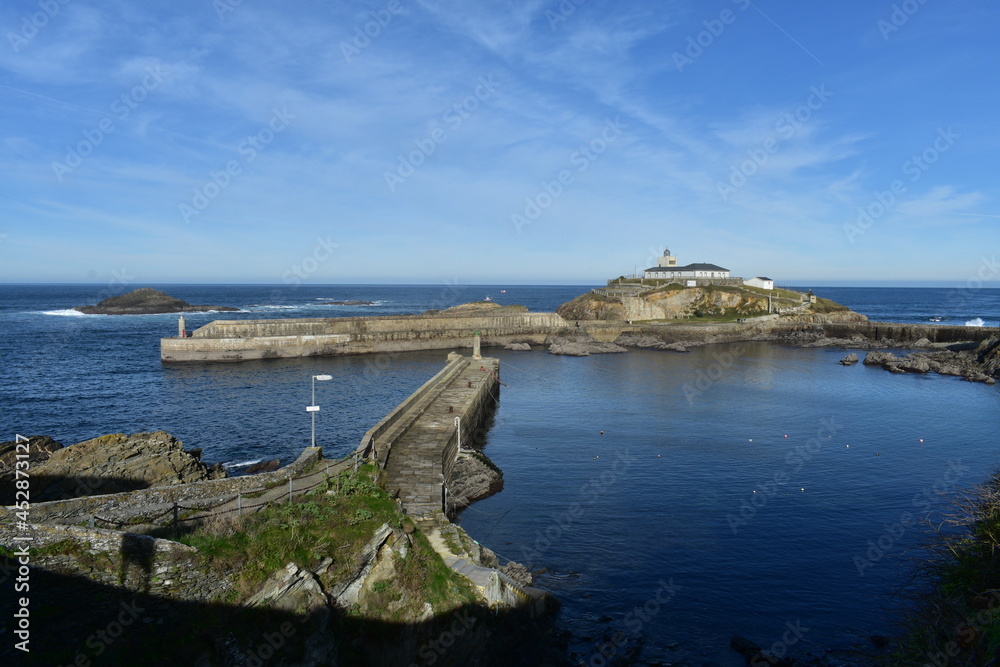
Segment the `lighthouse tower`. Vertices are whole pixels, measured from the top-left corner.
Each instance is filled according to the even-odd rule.
[[[658,258],[657,266],[662,268],[663,267],[677,267],[677,257],[671,256],[669,248],[665,248],[664,252],[662,256]]]

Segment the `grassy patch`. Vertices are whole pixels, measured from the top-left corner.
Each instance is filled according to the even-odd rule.
[[[888,665],[936,664],[973,665],[993,664],[1000,651],[1000,474],[996,476],[975,498],[960,502],[958,511],[936,538],[930,549],[931,556],[921,567],[922,580],[934,582],[931,588],[919,592],[917,609],[908,620],[907,631],[892,651],[881,657],[878,664]]]

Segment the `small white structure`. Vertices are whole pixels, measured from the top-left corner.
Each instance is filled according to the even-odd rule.
[[[774,290],[774,280],[767,277],[761,277],[756,277],[744,280],[744,285],[760,288],[767,290]]]

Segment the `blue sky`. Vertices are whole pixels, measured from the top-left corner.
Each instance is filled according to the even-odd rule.
[[[836,3],[733,0],[617,3],[594,0],[483,2],[400,0],[331,3],[237,0],[161,3],[13,0],[0,8],[0,163],[0,282],[106,282],[121,274],[137,284],[189,282],[592,283],[651,265],[666,245],[683,262],[714,262],[744,276],[767,275],[782,281],[997,280],[998,206],[1000,7],[994,3],[849,0]]]

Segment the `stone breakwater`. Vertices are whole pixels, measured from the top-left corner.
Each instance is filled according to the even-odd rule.
[[[851,310],[829,313],[804,313],[787,316],[774,315],[737,322],[700,324],[695,320],[658,323],[632,323],[622,320],[572,321],[553,313],[472,314],[461,316],[425,315],[418,316],[257,320],[217,320],[194,331],[190,338],[161,338],[161,358],[162,362],[237,361],[267,358],[344,355],[425,350],[471,348],[477,331],[484,347],[502,347],[513,344],[570,346],[573,354],[619,352],[620,348],[596,343],[613,343],[621,347],[657,347],[661,349],[678,349],[707,344],[749,341],[771,341],[795,345],[867,348],[890,347],[911,347],[924,338],[932,343],[980,342],[999,331],[989,328],[871,322]]]

